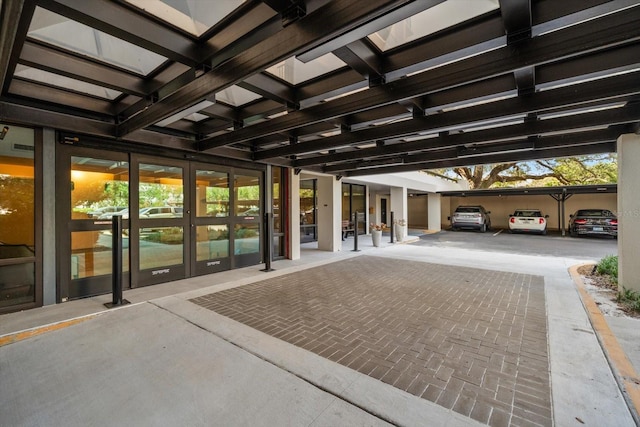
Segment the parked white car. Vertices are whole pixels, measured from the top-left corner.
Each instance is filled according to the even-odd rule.
[[[528,232],[546,234],[547,228],[547,221],[548,215],[543,215],[541,211],[537,209],[517,209],[512,215],[511,213],[508,224],[510,232]]]

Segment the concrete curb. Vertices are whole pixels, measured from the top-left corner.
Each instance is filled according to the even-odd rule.
[[[629,360],[607,323],[601,311],[591,296],[585,289],[581,275],[577,271],[580,266],[588,264],[582,264],[570,267],[569,272],[577,288],[584,307],[604,353],[611,367],[617,382],[628,405],[631,413],[637,425],[640,425],[640,377]]]
[[[0,336],[0,347],[11,344],[46,333],[66,328],[67,327],[84,322],[97,316],[102,313],[97,313],[53,323],[24,330],[13,333],[11,333]]]

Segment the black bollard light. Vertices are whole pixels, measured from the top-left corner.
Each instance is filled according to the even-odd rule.
[[[111,308],[124,305],[129,303],[129,301],[123,299],[122,275],[123,271],[123,260],[122,260],[123,244],[122,238],[123,224],[122,215],[114,215],[112,218],[112,302],[103,304],[107,307]]]

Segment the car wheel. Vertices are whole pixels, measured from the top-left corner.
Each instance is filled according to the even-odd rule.
[[[546,235],[547,233],[547,229],[545,228],[541,233],[542,235]]]
[[[485,222],[482,226],[480,231],[483,233],[485,233],[487,230],[487,225]]]

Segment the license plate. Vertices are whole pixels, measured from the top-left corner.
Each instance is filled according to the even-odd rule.
[[[603,227],[593,227],[593,231],[597,232],[601,232],[603,231]]]

